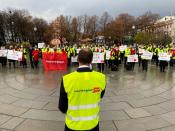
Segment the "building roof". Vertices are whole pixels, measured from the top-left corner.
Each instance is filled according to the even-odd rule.
[[[169,21],[174,20],[175,20],[175,16],[166,16],[162,18],[157,21],[156,23],[160,23]]]

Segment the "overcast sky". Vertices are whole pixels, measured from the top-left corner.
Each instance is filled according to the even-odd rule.
[[[56,16],[60,15],[60,14],[76,16],[85,14],[90,15],[98,15],[100,16],[103,12],[107,11],[108,13],[114,17],[121,13],[129,13],[132,15],[137,16],[142,14],[147,11],[152,11],[152,12],[161,14],[161,16],[170,15],[172,10],[175,14],[175,0],[0,0],[0,10],[3,10],[7,8],[27,9],[33,16],[41,17],[49,21],[50,21],[56,18]]]

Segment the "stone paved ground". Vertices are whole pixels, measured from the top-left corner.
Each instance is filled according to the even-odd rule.
[[[123,71],[123,69],[117,72],[113,72],[107,71],[106,73],[108,82],[105,97],[101,103],[101,109],[100,116],[101,114],[100,131],[171,131],[175,131],[175,74],[172,68],[164,73],[160,73],[154,66],[150,66],[147,73],[143,72],[137,66],[134,72]],[[60,71],[44,72],[42,69],[38,70],[25,69],[19,68],[15,69],[2,69],[0,66],[0,131],[63,131],[64,127],[64,115],[58,111],[57,106],[59,94],[59,88],[61,76],[69,72],[70,71]]]

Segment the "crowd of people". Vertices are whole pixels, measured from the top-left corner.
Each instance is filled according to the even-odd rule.
[[[83,48],[90,48],[93,52],[104,53],[104,62],[98,63],[97,62],[98,71],[103,72],[105,67],[109,68],[113,71],[117,71],[119,69],[119,65],[123,63],[126,70],[134,70],[135,64],[137,62],[128,62],[128,56],[133,55],[137,55],[138,57],[138,63],[140,67],[142,65],[143,72],[148,70],[148,62],[149,60],[141,57],[143,54],[142,50],[148,51],[149,52],[153,54],[151,61],[151,63],[156,65],[158,67],[159,65],[161,73],[162,72],[164,72],[167,66],[173,67],[175,63],[175,46],[156,46],[149,44],[151,45],[145,46],[138,46],[137,44],[131,45],[125,46],[127,45],[121,45],[121,44],[109,46],[104,44],[97,45],[93,44],[91,44],[86,45],[79,45],[65,46],[67,45],[58,48],[54,48],[44,47],[39,49],[35,46],[36,47],[28,47],[28,48],[21,46],[20,47],[14,46],[10,46],[8,49],[22,52],[22,59],[19,61],[9,59],[8,60],[6,56],[0,56],[0,62],[2,65],[2,67],[7,67],[11,68],[13,64],[13,68],[16,68],[18,65],[24,68],[30,67],[29,66],[29,62],[32,69],[33,68],[38,68],[39,59],[42,58],[42,54],[47,53],[53,52],[54,53],[63,53],[63,52],[67,54],[67,62],[68,66],[72,66],[71,58],[77,56],[80,49]],[[166,53],[170,56],[170,60],[159,60],[159,54],[161,53]],[[108,59],[106,56],[108,51],[109,54]],[[0,49],[3,50],[4,48]]]

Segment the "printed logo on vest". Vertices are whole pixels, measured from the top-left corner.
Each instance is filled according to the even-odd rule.
[[[96,88],[93,88],[92,92],[95,93],[96,93],[100,92],[100,88],[98,87],[94,87]]]

